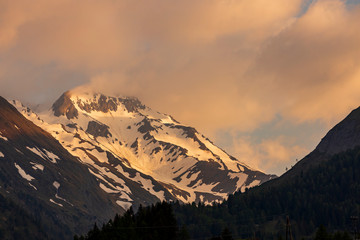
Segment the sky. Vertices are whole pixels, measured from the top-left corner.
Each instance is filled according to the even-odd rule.
[[[32,106],[39,104],[51,105],[64,91],[81,86],[112,95],[136,96],[149,107],[171,115],[179,121],[195,127],[232,155],[251,166],[266,172],[280,175],[312,150],[329,129],[360,104],[360,1],[322,0],[184,0],[180,1],[164,0],[99,0],[74,1],[68,0],[51,1],[45,0],[0,0],[0,95],[12,99],[18,99]]]

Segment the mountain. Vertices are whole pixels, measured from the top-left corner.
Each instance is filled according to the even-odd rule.
[[[70,153],[55,139],[48,133],[28,120],[3,98],[0,97],[0,187],[1,213],[0,229],[8,229],[3,233],[6,237],[9,233],[14,234],[10,239],[24,235],[21,229],[28,231],[35,228],[23,229],[19,224],[38,227],[33,236],[41,238],[45,231],[49,238],[62,239],[69,238],[75,233],[84,231],[96,222],[101,223],[113,216],[115,212],[121,213],[125,211],[116,203],[116,199],[108,195],[100,188],[94,175],[90,173],[92,166],[86,166]],[[22,215],[12,216],[17,213]],[[41,235],[35,235],[36,231]],[[8,214],[9,210],[13,214]]]
[[[147,205],[160,201],[202,202],[222,201],[230,193],[252,187],[263,183],[276,176],[267,175],[250,167],[229,155],[192,127],[181,124],[169,115],[157,112],[141,103],[137,98],[129,97],[112,97],[97,93],[72,90],[64,93],[53,105],[49,111],[41,113],[35,113],[18,102],[13,102],[14,106],[28,119],[51,134],[71,154],[79,158],[82,165],[93,167],[89,171],[98,181],[97,185],[106,193],[117,199],[117,203],[126,209],[132,205],[136,207],[140,204]]]
[[[17,101],[8,102],[0,96],[0,211],[2,218],[0,222],[0,236],[10,240],[29,235],[29,228],[34,233],[28,239],[65,239],[84,232],[95,223],[102,224],[117,213],[122,214],[131,206],[137,208],[141,205],[150,205],[160,201],[200,202],[209,203],[214,201],[221,202],[231,193],[249,188],[263,183],[275,177],[253,169],[229,155],[192,127],[181,124],[169,115],[157,112],[142,104],[137,98],[127,97],[110,97],[102,94],[70,91],[63,94],[48,111],[37,113]]]
[[[317,227],[323,225],[332,231],[338,230],[351,232],[353,223],[350,216],[360,216],[360,174],[360,143],[359,139],[360,123],[360,107],[350,113],[346,118],[329,131],[314,150],[287,172],[278,178],[269,181],[261,185],[244,192],[239,191],[234,194],[230,194],[227,200],[214,206],[197,205],[182,205],[174,204],[175,211],[179,224],[187,226],[192,238],[207,238],[213,235],[219,235],[222,229],[228,227],[234,235],[244,238],[249,238],[255,235],[261,239],[277,239],[285,236],[286,215],[290,217],[293,236],[297,239],[305,238],[311,239]]]
[[[337,124],[327,133],[314,150],[300,161],[289,171],[285,173],[287,177],[283,177],[278,180],[280,181],[287,181],[287,179],[305,172],[323,162],[325,162],[330,159],[333,155],[349,150],[353,149],[360,146],[360,107],[355,109],[347,116],[343,120]]]

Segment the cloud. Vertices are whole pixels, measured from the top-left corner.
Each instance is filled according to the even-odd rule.
[[[279,136],[274,139],[267,139],[263,140],[259,143],[254,142],[250,136],[246,136],[248,137],[235,138],[231,148],[229,150],[238,157],[240,161],[247,163],[249,166],[254,167],[263,171],[267,173],[271,173],[280,175],[287,169],[291,168],[297,161],[303,157],[308,153],[308,149],[298,145],[294,144],[292,139],[287,138],[283,136]]]
[[[64,0],[54,1],[39,0],[31,2],[25,0],[13,1],[0,0],[0,94],[8,97],[37,102],[54,101],[62,92],[74,87],[85,85],[97,90],[112,94],[134,95],[154,109],[171,114],[180,121],[196,127],[211,138],[217,130],[226,129],[249,133],[270,122],[278,115],[296,124],[321,120],[330,126],[340,119],[351,109],[360,103],[359,86],[360,68],[359,53],[360,31],[358,27],[360,12],[358,5],[347,6],[342,0],[317,0],[308,6],[308,0],[275,0],[270,2],[266,0],[194,0],[172,1],[163,0],[79,1]],[[285,155],[275,155],[268,149],[265,153],[274,158],[283,159]],[[255,151],[259,148],[251,144]]]
[[[304,15],[300,18],[289,28],[271,40],[261,53],[248,71],[246,77],[252,81],[250,93],[263,96],[260,98],[256,97],[257,101],[269,100],[269,104],[273,106],[273,111],[299,122],[320,119],[331,124],[337,121],[352,109],[358,106],[360,102],[359,87],[360,61],[360,31],[356,23],[360,21],[360,7],[348,9],[344,1],[329,0],[315,2]],[[265,86],[261,90],[257,86]]]
[[[3,86],[15,81],[24,84],[29,76],[37,75],[62,91],[66,90],[63,83],[67,81],[53,80],[53,75],[82,75],[82,80],[77,83],[86,83],[85,77],[99,90],[108,91],[116,89],[118,93],[136,95],[149,105],[174,115],[185,122],[201,126],[210,132],[221,125],[240,124],[242,128],[255,127],[254,119],[260,114],[255,103],[239,97],[241,93],[234,86],[256,54],[262,44],[270,37],[275,35],[291,22],[299,9],[301,1],[276,0],[269,6],[265,0],[244,1],[223,0],[171,1],[160,0],[148,1],[98,1],[76,2],[67,0],[53,2],[39,1],[35,4],[25,4],[8,2],[1,18],[5,25],[0,30],[8,32],[10,37],[3,41],[1,59],[7,64],[5,73],[2,77]],[[33,79],[26,89],[34,94],[39,90],[38,83],[44,83],[42,79]],[[32,72],[52,68],[48,75]],[[30,68],[22,74],[17,70]],[[15,87],[14,93],[23,91]],[[98,85],[98,78],[102,78],[102,83]]]

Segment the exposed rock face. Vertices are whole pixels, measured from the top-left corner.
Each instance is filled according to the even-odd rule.
[[[77,104],[81,110],[83,110],[89,113],[93,111],[104,112],[102,113],[107,113],[111,111],[117,111],[119,103],[124,105],[128,112],[134,112],[138,110],[139,109],[143,109],[146,107],[136,98],[132,98],[128,97],[124,98],[108,97],[102,94],[100,94],[100,95],[96,100],[96,95],[93,101],[87,102],[81,101],[80,98],[77,102]]]
[[[107,125],[103,124],[93,121],[89,121],[88,126],[86,132],[93,135],[93,136],[98,137],[110,137],[113,135],[109,132],[109,128]]]
[[[360,146],[360,108],[357,108],[350,113],[346,118],[329,131],[316,148],[319,152],[323,153],[334,154],[339,153],[346,150],[351,149],[357,146]]]
[[[151,124],[149,120],[145,118],[144,119],[144,120],[137,124],[140,125],[141,125],[138,129],[139,132],[142,133],[147,133],[151,131],[156,130]]]
[[[77,118],[78,116],[78,112],[74,105],[73,104],[70,98],[70,93],[71,92],[67,91],[53,104],[52,108],[54,112],[54,115],[58,117],[61,116],[65,116],[69,119]]]
[[[117,99],[112,97],[108,98],[105,96],[101,94],[97,101],[98,102],[93,102],[93,101],[89,103],[85,103],[80,100],[79,99],[77,103],[81,110],[83,110],[89,113],[92,111],[100,111],[104,113],[106,113],[110,111],[116,111],[117,109],[117,105],[116,103]]]
[[[97,111],[101,112],[106,113],[113,111],[117,111],[119,104],[123,104],[128,112],[135,112],[141,109],[145,109],[145,106],[141,104],[141,103],[137,98],[133,97],[115,98],[117,97],[108,97],[100,93],[99,96],[94,98],[94,101],[86,102],[81,101],[80,99],[76,102],[79,108],[89,113],[93,111]],[[55,116],[65,116],[69,119],[73,119],[78,117],[78,111],[74,105],[74,102],[70,99],[71,95],[71,91],[67,91],[53,104],[52,108]]]
[[[141,104],[141,102],[136,98],[122,98],[124,99],[119,98],[119,101],[123,103],[126,109],[130,112],[134,112],[138,110],[139,109],[145,109],[145,106]]]

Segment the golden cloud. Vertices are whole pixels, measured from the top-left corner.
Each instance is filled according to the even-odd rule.
[[[252,79],[251,90],[262,97],[256,100],[264,102],[266,97],[274,108],[274,112],[278,112],[296,121],[308,121],[320,119],[330,124],[334,124],[352,109],[358,106],[360,102],[360,83],[359,79],[360,61],[360,31],[356,24],[360,21],[360,7],[348,9],[343,1],[331,0],[327,1],[317,1],[308,11],[305,15],[300,18],[289,28],[271,40],[254,63],[252,69],[248,71],[247,79]],[[266,87],[258,90],[261,85]]]
[[[250,132],[279,115],[292,122],[303,122],[319,120],[332,124],[339,120],[351,109],[359,105],[360,73],[360,30],[357,25],[360,21],[360,8],[356,6],[348,8],[342,0],[317,0],[302,14],[304,0],[294,0],[195,0],[171,1],[164,0],[78,1],[65,0],[55,1],[40,0],[34,1],[19,0],[15,1],[0,1],[0,84],[1,94],[13,93],[15,97],[21,96],[30,98],[35,95],[60,94],[69,87],[83,83],[97,90],[113,94],[136,95],[152,108],[171,114],[180,121],[196,127],[210,136],[220,129],[229,129]],[[270,148],[260,146],[269,155],[280,160],[293,155],[274,155]],[[66,76],[81,76],[85,79],[76,81]],[[47,96],[53,100],[58,96]]]
[[[286,169],[286,168],[290,169],[297,161],[303,157],[308,153],[308,149],[301,146],[295,144],[291,144],[291,137],[290,139],[284,136],[279,136],[273,139],[262,140],[260,143],[255,143],[248,137],[235,138],[231,148],[229,150],[234,154],[240,158],[238,159],[252,166],[265,172],[281,175]]]

